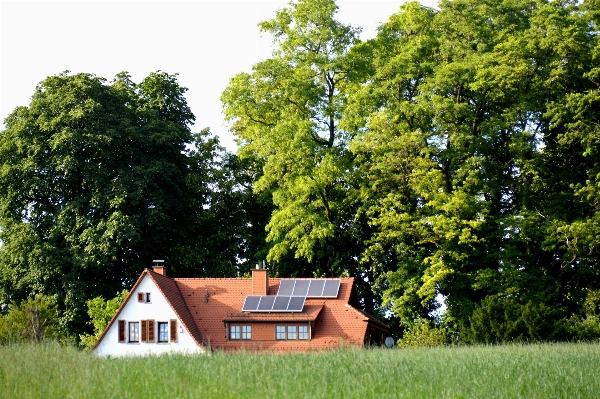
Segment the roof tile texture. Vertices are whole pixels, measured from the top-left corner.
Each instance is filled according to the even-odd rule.
[[[192,278],[190,279],[174,279],[186,304],[206,343],[215,348],[229,349],[252,348],[277,351],[324,349],[346,344],[362,346],[370,319],[363,313],[348,305],[354,282],[353,278],[342,278],[338,298],[307,298],[303,313],[255,313],[241,312],[245,297],[252,294],[252,278]],[[313,339],[309,341],[296,340],[292,341],[227,341],[224,320],[239,322],[246,319],[250,322],[274,322],[279,319],[282,323],[297,321],[311,321],[313,325]],[[276,295],[281,278],[269,278],[268,295]]]

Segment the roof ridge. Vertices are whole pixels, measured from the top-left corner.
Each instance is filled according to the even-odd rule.
[[[172,280],[176,281],[195,280],[193,281],[202,280],[250,280],[253,278],[249,277],[183,277],[179,278],[171,278]],[[165,276],[166,277],[170,278],[171,277]]]

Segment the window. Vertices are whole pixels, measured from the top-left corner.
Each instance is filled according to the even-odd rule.
[[[168,326],[168,322],[158,322],[158,342],[164,343],[168,342],[169,334]]]
[[[249,340],[252,338],[252,327],[250,326],[242,326],[242,339]]]
[[[308,339],[308,326],[299,326],[298,329],[299,329],[298,334],[298,339],[304,340]]]
[[[240,338],[240,326],[231,326],[231,330],[230,337],[231,340],[239,340]]]
[[[129,342],[139,342],[139,322],[129,322]]]
[[[138,292],[138,302],[142,302],[149,303],[151,302],[151,297],[149,292],[143,293],[145,292]]]
[[[287,339],[296,339],[296,326],[288,326],[287,329]]]
[[[284,326],[276,326],[276,339],[280,340],[281,339],[285,339],[286,335],[286,327]]]

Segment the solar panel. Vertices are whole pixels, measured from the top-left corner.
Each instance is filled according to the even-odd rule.
[[[328,279],[325,281],[325,285],[323,290],[322,297],[331,297],[333,298],[338,296],[339,287],[340,287],[341,280],[337,279]]]
[[[273,306],[276,296],[262,296],[257,310],[260,311],[271,311],[273,307]]]
[[[302,297],[306,297],[307,296],[310,283],[310,280],[296,280],[293,293],[292,296],[296,297],[298,296]]]
[[[280,283],[277,295],[280,296],[291,296],[293,292],[294,286],[296,280],[281,280]]]
[[[307,296],[310,297],[318,297],[322,296],[323,289],[325,284],[325,280],[310,280],[310,285]]]
[[[313,298],[323,297],[328,298],[335,298],[338,296],[341,279],[281,279],[277,295],[280,296],[308,297]]]
[[[258,308],[261,296],[246,296],[242,311],[256,311]]]
[[[290,297],[288,296],[276,296],[275,299],[272,309],[274,311],[285,311],[287,310],[290,299]]]
[[[267,296],[247,296],[243,306],[242,311],[249,312],[302,312],[306,297],[301,297],[279,296],[269,295]]]
[[[304,307],[305,297],[291,297],[290,300],[288,307],[288,311],[302,311],[303,307]]]

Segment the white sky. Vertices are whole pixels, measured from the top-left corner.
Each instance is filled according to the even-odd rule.
[[[220,136],[222,144],[232,151],[236,148],[233,137],[227,130],[221,111],[220,95],[232,77],[241,71],[250,72],[252,65],[269,57],[273,49],[270,35],[261,36],[257,23],[274,17],[275,11],[287,6],[288,1],[224,0],[218,1],[147,2],[143,1],[0,1],[0,117],[2,121],[19,105],[28,105],[36,85],[47,77],[64,71],[93,73],[110,81],[119,72],[128,70],[134,82],[139,82],[151,72],[159,70],[179,74],[178,82],[189,89],[186,95],[189,106],[196,117],[195,132],[207,127]],[[376,28],[398,9],[403,0],[338,0],[338,20],[363,28],[362,40],[375,37]],[[434,7],[438,0],[423,0],[423,4]]]

